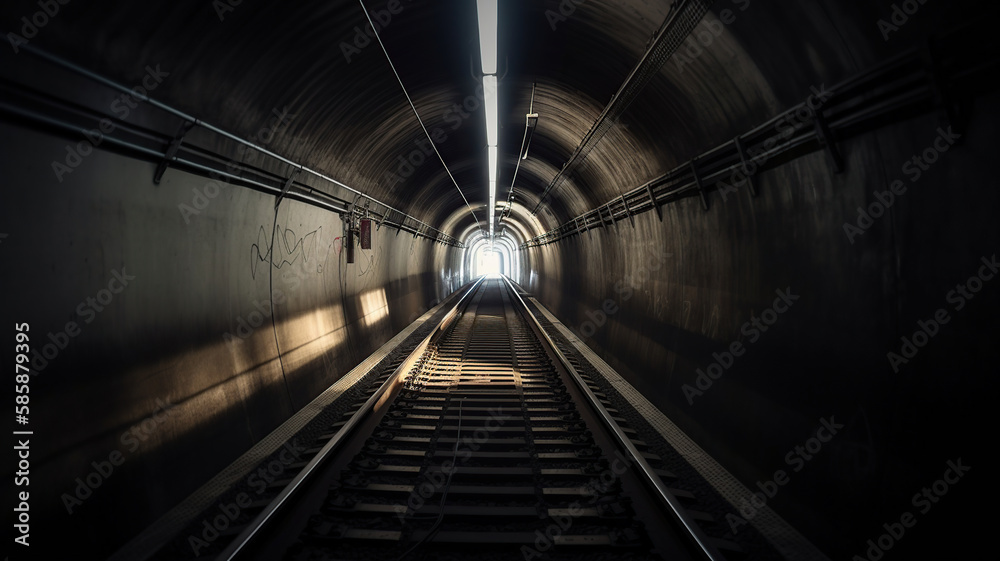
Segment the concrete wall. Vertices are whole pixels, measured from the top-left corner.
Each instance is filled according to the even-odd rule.
[[[915,118],[842,143],[847,171],[835,175],[824,152],[811,153],[758,176],[759,196],[711,194],[707,213],[695,197],[664,206],[662,224],[652,211],[635,217],[634,228],[627,221],[526,251],[525,286],[645,395],[751,488],[770,479],[775,470],[799,468],[770,504],[829,553],[849,556],[867,550],[866,540],[884,534],[883,523],[897,522],[904,511],[912,511],[923,524],[921,537],[908,538],[899,549],[917,553],[947,542],[952,551],[964,551],[980,524],[965,510],[978,498],[976,483],[964,483],[925,515],[910,499],[945,473],[949,459],[985,467],[987,412],[976,407],[976,397],[995,389],[993,347],[1000,304],[1000,277],[985,281],[970,301],[953,290],[973,277],[995,275],[980,259],[994,262],[1000,240],[994,214],[1000,202],[990,148],[998,144],[996,95],[977,101],[970,129],[918,178],[901,166],[933,145],[944,122],[937,113]],[[858,207],[871,205],[898,178],[908,188],[863,234],[850,239],[843,226],[858,223]],[[948,321],[910,361],[893,365],[887,357],[940,309]],[[831,417],[845,427],[808,462],[785,459]],[[774,322],[765,332],[745,323],[756,317]],[[716,362],[717,379],[698,376]],[[734,342],[742,356],[724,355]],[[777,293],[792,293],[790,307]]]
[[[944,547],[951,554],[964,550],[984,524],[967,511],[984,490],[973,469],[941,503],[913,502],[913,496],[942,477],[950,460],[984,466],[988,445],[981,428],[991,424],[976,397],[992,393],[999,279],[987,280],[969,302],[954,289],[979,274],[994,275],[981,259],[992,260],[1000,243],[995,217],[999,191],[991,151],[998,143],[996,94],[976,99],[968,129],[938,159],[917,177],[905,163],[931,147],[949,124],[941,111],[930,111],[838,143],[847,169],[836,175],[825,152],[807,153],[760,175],[756,199],[745,189],[735,195],[710,194],[707,213],[696,196],[663,206],[663,222],[653,212],[560,241],[524,251],[522,283],[624,376],[748,486],[770,480],[777,469],[794,470],[790,483],[768,502],[832,556],[862,554],[906,510],[917,515],[919,527],[891,554],[906,557]],[[813,86],[832,85],[908,48],[924,48],[926,37],[981,13],[978,3],[926,4],[886,40],[876,22],[893,14],[889,3],[801,3],[776,5],[720,2],[706,18],[686,45],[665,67],[582,165],[541,210],[544,231],[598,206],[805,100]],[[843,225],[858,223],[858,207],[867,207],[897,179],[907,188],[863,234],[849,238]],[[891,364],[886,353],[901,353],[902,341],[943,308],[947,322],[909,362]],[[832,416],[845,427],[808,462],[786,458]],[[535,191],[546,185],[576,144],[566,143]],[[778,300],[778,313],[766,312],[786,289],[795,296],[790,307]],[[765,332],[745,323],[762,315],[774,324]],[[723,355],[736,342],[740,357]],[[730,24],[717,23],[730,8]]]
[[[932,146],[942,117],[932,111],[841,142],[847,171],[834,175],[824,153],[807,154],[759,176],[760,197],[712,195],[708,213],[690,199],[667,205],[662,224],[649,212],[612,227],[521,253],[522,283],[750,487],[787,465],[785,457],[832,415],[846,427],[773,499],[773,506],[831,552],[852,556],[911,504],[911,495],[940,477],[949,459],[983,466],[978,429],[990,426],[972,397],[988,394],[997,296],[991,280],[961,310],[947,295],[996,252],[996,95],[978,100],[960,146],[953,147],[916,182],[901,170],[906,160]],[[50,531],[103,532],[99,516],[67,516],[58,498],[121,443],[121,435],[168,399],[177,406],[77,512],[120,510],[129,535],[247,447],[419,313],[462,283],[459,253],[405,234],[379,231],[373,249],[348,266],[338,249],[343,227],[335,216],[289,201],[273,211],[273,198],[243,188],[227,188],[187,224],[176,208],[208,180],[169,169],[161,186],[151,185],[154,165],[98,150],[60,184],[50,170],[69,140],[3,123],[1,255],[16,274],[0,278],[12,320],[30,322],[36,344],[75,321],[81,329],[36,377],[39,469],[38,509],[57,515]],[[187,0],[167,3],[69,3],[31,43],[128,85],[140,83],[146,65],[162,64],[171,74],[154,96],[247,138],[259,133],[275,109],[286,108],[298,118],[268,147],[338,178],[459,237],[472,238],[471,208],[484,217],[485,126],[477,110],[453,127],[455,103],[478,102],[468,60],[475,54],[474,2],[409,2],[384,35],[388,50],[429,131],[448,131],[439,148],[463,194],[435,162],[393,178],[408,157],[434,162],[416,148],[425,135],[377,47],[348,59],[339,48],[366,19],[355,1],[246,4],[221,18],[210,3]],[[926,2],[888,37],[877,25],[899,2],[716,2],[707,20],[685,44],[686,59],[669,60],[580,169],[533,215],[539,195],[572,154],[667,15],[668,3],[625,0],[573,3],[572,15],[554,26],[548,16],[566,3],[503,3],[500,175],[511,175],[532,90],[539,119],[529,158],[520,163],[513,214],[505,220],[517,244],[603,203],[804,100],[813,87],[836,83],[908,48],[924,48],[926,36],[968,19],[982,19],[983,1]],[[114,96],[25,56],[5,53],[4,76],[106,112]],[[972,536],[965,509],[978,496],[975,471],[921,520],[921,531],[902,546],[919,552],[941,535]],[[851,244],[842,227],[898,177],[910,183],[888,212]],[[913,360],[894,371],[885,355],[942,307],[951,318]],[[747,350],[689,405],[684,389],[735,341]],[[757,339],[742,325],[773,305],[778,289],[800,297]],[[97,312],[77,311],[124,270],[136,278]],[[40,8],[31,0],[19,0],[0,7],[9,27]],[[236,331],[268,302],[273,313],[243,339]],[[162,131],[176,130],[177,123],[135,115],[130,122]],[[978,57],[989,37],[973,39],[963,56]],[[275,264],[265,257],[274,230],[278,232]],[[201,138],[210,149],[233,149]]]
[[[5,237],[0,248],[7,267],[1,281],[8,322],[28,322],[37,373],[31,377],[31,502],[36,540],[77,539],[83,551],[102,552],[143,528],[258,441],[424,311],[457,287],[458,250],[385,228],[373,233],[373,250],[357,250],[356,263],[347,265],[342,247],[343,223],[337,214],[285,199],[275,214],[274,197],[237,186],[225,186],[197,215],[183,216],[177,205],[191,202],[194,188],[203,191],[210,179],[171,169],[159,186],[151,183],[155,165],[97,149],[59,183],[49,164],[64,153],[67,139],[9,124],[0,124],[0,136],[11,141],[0,154],[6,194],[0,217]],[[123,462],[108,477],[98,476],[92,462],[107,464],[111,454]],[[76,489],[88,476],[97,489]],[[62,495],[74,498],[66,509]]]

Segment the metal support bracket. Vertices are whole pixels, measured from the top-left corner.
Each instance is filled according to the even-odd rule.
[[[624,194],[622,194],[621,199],[623,203],[625,211],[630,221],[633,228],[635,227],[634,218],[631,212]]]
[[[193,127],[195,123],[192,121],[186,120],[181,126],[165,152],[164,159],[159,162],[155,171],[153,180],[154,184],[159,184],[170,162],[174,160],[184,137]]]
[[[757,197],[757,191],[755,181],[756,170],[752,173],[750,173],[744,145],[740,136],[734,137],[734,144],[739,156],[742,167],[750,192],[753,197]]]
[[[690,162],[691,171],[695,181],[702,204],[703,210],[708,211],[709,207],[707,197],[699,174],[697,169],[696,160],[693,158]]]
[[[820,107],[815,110],[813,119],[816,132],[820,145],[826,149],[830,155],[833,163],[834,171],[840,174],[844,168],[843,158],[833,138],[822,112],[824,108]]]
[[[292,170],[285,182],[280,193],[276,198],[275,205],[275,209],[277,209],[280,203],[289,191],[293,183],[294,179],[301,170],[302,166],[300,165],[299,167]]]
[[[663,220],[662,211],[657,201],[652,188],[651,184],[647,183],[646,188],[651,203],[657,215],[660,222]]]

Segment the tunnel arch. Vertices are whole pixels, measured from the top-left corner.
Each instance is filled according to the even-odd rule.
[[[478,269],[483,252],[496,252],[501,258],[501,273],[512,278],[519,278],[521,273],[520,253],[513,239],[505,235],[499,236],[491,244],[487,237],[476,231],[466,242],[467,247],[464,258],[465,269],[470,272],[471,278],[476,278],[484,273]]]
[[[940,467],[926,442],[943,458],[980,453],[982,444],[968,433],[969,395],[993,394],[984,360],[993,344],[998,298],[986,288],[912,362],[893,366],[885,360],[999,244],[994,215],[1000,205],[990,155],[997,145],[997,95],[980,71],[994,67],[995,33],[969,23],[996,21],[990,2],[714,2],[580,164],[568,165],[675,8],[693,2],[630,0],[501,2],[500,203],[518,166],[514,200],[494,242],[512,279],[721,464],[752,486],[827,415],[850,419],[843,434],[784,491],[774,508],[806,524],[804,532],[844,558]],[[476,254],[489,246],[469,208],[482,220],[488,213],[484,116],[477,95],[475,1],[413,0],[379,31],[396,74],[376,42],[354,45],[367,20],[357,0],[243,4],[221,14],[203,0],[65,3],[28,44],[3,52],[2,161],[10,199],[0,210],[3,256],[34,274],[2,278],[12,314],[59,342],[70,320],[86,329],[44,367],[36,387],[52,406],[38,422],[53,438],[39,452],[55,485],[37,500],[60,516],[59,486],[89,470],[89,462],[119,445],[113,437],[158,411],[157,399],[171,398],[177,413],[101,492],[111,503],[142,491],[149,476],[172,470],[177,458],[204,458],[143,504],[129,503],[123,534],[165,513],[174,498],[188,493],[473,278]],[[739,143],[797,106],[837,86],[826,107],[794,123],[795,143],[744,155]],[[378,218],[371,246],[347,258],[353,220],[375,198],[413,217],[404,229],[397,214]],[[118,273],[138,279],[89,321],[76,310]],[[127,87],[143,84],[151,100],[133,99],[31,53],[34,48]],[[40,10],[35,0],[13,0],[0,6],[4,31],[16,33]],[[737,166],[746,155],[762,169],[733,192],[718,185],[721,166]],[[961,137],[913,182],[903,166],[954,134]],[[779,292],[795,303],[767,331],[743,327],[774,304]],[[526,161],[517,159],[532,90],[539,119]],[[78,517],[64,526],[86,540],[103,534],[101,524]],[[322,208],[281,194],[284,185],[299,197],[335,198],[342,207]],[[703,396],[701,371],[733,361]],[[917,6],[904,25],[886,31],[899,6]],[[413,225],[418,220],[460,241],[452,245]],[[234,137],[262,146],[287,162],[235,143]],[[331,182],[296,174],[299,165],[322,172]],[[569,177],[543,200],[542,194],[561,172]],[[157,102],[178,109],[190,120],[157,111]],[[192,165],[182,166],[169,153],[175,147]],[[557,239],[532,241],[559,228]],[[220,182],[208,170],[233,173]]]

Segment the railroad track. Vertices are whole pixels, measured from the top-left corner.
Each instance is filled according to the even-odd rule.
[[[697,496],[671,486],[676,480],[588,377],[580,372],[547,335],[514,288],[506,279],[483,279],[470,288],[445,319],[406,356],[389,361],[363,395],[284,475],[268,484],[269,494],[255,501],[199,559],[337,560],[538,559],[569,560],[740,559],[741,547],[720,538],[725,533],[720,522],[698,508]]]

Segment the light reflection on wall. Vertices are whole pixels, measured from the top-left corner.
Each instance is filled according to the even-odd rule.
[[[185,383],[176,385],[168,390],[161,388],[151,391],[153,384],[132,386],[122,389],[120,414],[108,419],[111,427],[129,423],[148,415],[156,408],[155,398],[164,399],[175,405],[165,426],[152,435],[139,453],[183,437],[185,433],[204,430],[224,415],[234,395],[249,396],[255,393],[275,391],[276,395],[284,395],[283,369],[290,373],[310,363],[325,353],[334,353],[348,340],[341,304],[335,304],[302,313],[294,317],[277,321],[282,362],[276,356],[274,335],[268,322],[257,328],[244,339],[237,337],[228,342],[220,337],[218,342],[163,358],[153,363],[134,368],[128,373],[129,379],[147,379],[173,371],[186,373]],[[362,308],[375,308],[364,318],[373,323],[387,316],[385,291],[372,291],[362,301]],[[70,408],[72,404],[68,402],[57,406]]]
[[[241,407],[245,398],[259,392],[284,395],[282,369],[275,351],[273,334],[269,324],[243,339],[237,338],[230,342],[223,341],[221,336],[217,342],[164,357],[152,363],[134,367],[126,372],[126,380],[172,379],[183,381],[164,388],[154,383],[130,384],[121,388],[116,406],[108,409],[117,413],[108,417],[108,432],[136,423],[157,409],[157,398],[173,405],[163,426],[152,432],[134,453],[143,454],[184,438],[186,434],[207,431],[235,407]],[[68,442],[53,441],[57,446],[70,445],[75,435],[70,431],[66,431]],[[74,408],[72,403],[52,403],[53,407]],[[81,395],[67,394],[67,399],[81,400]],[[172,377],[172,373],[183,373],[183,376]]]
[[[361,294],[360,299],[362,316],[361,320],[364,327],[372,327],[384,319],[388,317],[388,309],[385,288],[371,290]]]
[[[285,369],[290,370],[309,363],[324,353],[337,349],[346,339],[346,329],[342,315],[343,310],[339,303],[308,311],[283,321],[278,326],[280,348]]]

